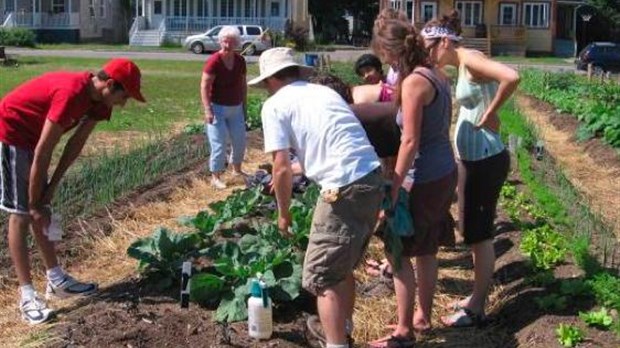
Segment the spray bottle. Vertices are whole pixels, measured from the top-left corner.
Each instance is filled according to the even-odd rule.
[[[251,295],[248,301],[248,331],[250,337],[260,339],[267,339],[271,337],[273,331],[272,314],[272,304],[271,300],[268,296],[267,288],[265,283],[254,278],[251,283]]]

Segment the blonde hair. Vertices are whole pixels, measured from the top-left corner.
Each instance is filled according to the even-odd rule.
[[[241,35],[239,30],[237,27],[228,25],[222,27],[218,34],[218,40],[220,41],[226,38],[232,38],[236,39],[236,41],[240,43],[241,41]]]

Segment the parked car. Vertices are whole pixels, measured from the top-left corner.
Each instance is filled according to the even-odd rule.
[[[262,27],[257,25],[236,25],[241,35],[241,41],[239,49],[247,55],[251,55],[259,53],[270,48],[271,48],[271,42],[269,37]],[[199,54],[206,52],[212,52],[220,49],[218,38],[218,35],[223,26],[222,25],[211,28],[203,34],[193,35],[186,38],[184,42],[184,47],[194,53]]]
[[[595,69],[600,69],[604,71],[620,71],[620,44],[617,44],[609,42],[594,42],[587,45],[580,53],[576,61],[577,69],[582,70],[587,70],[588,63],[591,63]]]

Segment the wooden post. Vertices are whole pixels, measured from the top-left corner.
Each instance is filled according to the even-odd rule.
[[[592,79],[593,71],[593,67],[592,63],[589,63],[587,67],[587,75],[588,81],[591,81]]]
[[[327,62],[327,71],[330,72],[331,72],[331,57],[328,53],[326,56]]]

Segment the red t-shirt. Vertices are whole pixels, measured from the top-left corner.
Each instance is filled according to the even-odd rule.
[[[87,72],[51,72],[40,76],[24,83],[0,99],[0,142],[34,151],[41,135],[44,124],[47,119],[62,126],[67,131],[76,126],[81,119],[85,116],[100,120],[110,120],[111,109],[102,103],[91,101],[88,91],[88,87],[93,75]]]
[[[203,72],[216,76],[210,92],[210,97],[212,102],[217,104],[231,106],[238,105],[243,102],[243,91],[246,87],[246,64],[244,59],[239,53],[234,53],[234,63],[232,69],[228,69],[225,65],[221,53],[217,52],[212,55],[205,63]]]

